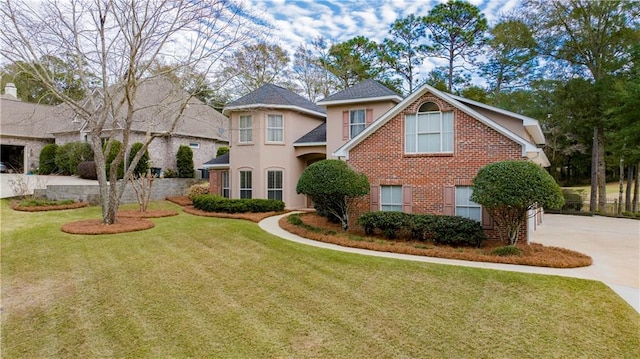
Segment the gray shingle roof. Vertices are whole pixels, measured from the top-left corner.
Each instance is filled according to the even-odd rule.
[[[215,158],[204,163],[204,167],[215,166],[225,165],[229,165],[230,157],[230,153],[228,152]]]
[[[317,102],[320,104],[327,102],[344,101],[348,101],[361,99],[380,98],[395,98],[397,103],[403,99],[399,94],[376,81],[372,79],[367,79],[353,86],[333,94]]]
[[[271,84],[265,84],[259,88],[240,98],[226,105],[223,111],[225,113],[232,109],[238,109],[254,107],[258,105],[265,106],[287,108],[297,108],[306,112],[310,112],[320,116],[326,114],[326,110],[301,96],[279,86]]]
[[[298,145],[302,144],[311,143],[326,143],[326,122],[323,123],[304,135],[294,142],[294,145],[298,144]]]
[[[21,101],[10,95],[2,95],[0,98],[0,133],[5,135],[37,138],[54,139],[50,129],[56,126],[56,122],[60,120],[55,116],[56,112],[56,107],[48,105],[44,105]]]

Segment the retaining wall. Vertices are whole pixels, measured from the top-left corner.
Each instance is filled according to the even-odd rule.
[[[98,185],[49,185],[44,189],[36,189],[34,194],[43,197],[53,200],[74,199],[72,200],[87,202],[92,205],[96,205],[100,203],[100,193]],[[187,195],[189,187],[203,181],[198,179],[172,178],[167,178],[154,180],[152,187],[152,192],[150,198],[151,201],[163,200],[169,196],[180,196]],[[121,203],[137,203],[137,198],[131,184],[128,184],[121,199]]]

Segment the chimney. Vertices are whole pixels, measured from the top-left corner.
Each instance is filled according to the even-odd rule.
[[[17,89],[14,83],[7,83],[5,87],[5,94],[10,95],[17,99]]]

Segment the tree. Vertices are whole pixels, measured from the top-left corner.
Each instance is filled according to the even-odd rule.
[[[522,87],[529,84],[537,62],[535,50],[536,44],[530,29],[522,21],[506,19],[493,27],[490,31],[491,37],[488,41],[487,61],[480,65],[481,74],[487,81],[493,93],[494,100],[498,102],[501,92],[518,87]]]
[[[314,102],[322,98],[328,97],[336,88],[336,83],[335,76],[322,66],[323,59],[326,58],[326,42],[321,38],[313,40],[311,48],[302,43],[297,49],[294,55],[293,68],[293,74],[304,94],[310,101]]]
[[[189,146],[184,145],[180,145],[176,156],[177,172],[177,176],[180,178],[192,178],[195,176],[195,172],[193,158],[193,152]]]
[[[406,84],[405,90],[409,93],[412,93],[417,82],[417,72],[416,68],[423,63],[423,58],[427,51],[427,46],[421,43],[426,36],[425,17],[421,17],[411,14],[404,18],[397,19],[390,27],[389,32],[392,38],[384,39],[382,46],[383,50],[382,61],[388,66],[392,68],[397,74],[401,76]]]
[[[511,245],[517,244],[519,234],[522,226],[526,221],[529,209],[539,206],[549,208],[558,208],[564,204],[564,199],[560,188],[552,177],[540,166],[528,161],[517,160],[492,163],[481,168],[473,180],[471,200],[483,206],[488,212],[498,227],[501,237]]]
[[[346,162],[336,159],[317,161],[305,169],[297,183],[296,193],[308,195],[314,202],[318,214],[339,220],[344,231],[349,228],[349,210],[355,200],[369,193],[369,183],[366,176],[349,168]]]
[[[633,54],[632,47],[640,41],[640,32],[638,28],[638,17],[640,3],[631,1],[547,0],[528,0],[524,5],[525,18],[532,30],[538,43],[538,51],[552,60],[559,61],[572,67],[577,75],[590,79],[604,93],[610,93],[611,76],[629,64],[640,60]],[[605,128],[607,119],[603,117],[591,119],[589,124],[593,130],[592,163],[590,210],[595,210],[604,211],[606,202]],[[597,103],[591,105],[606,108],[608,104],[602,99]]]
[[[226,58],[226,64],[224,72],[226,77],[230,79],[235,85],[236,92],[240,94],[245,94],[255,90],[266,84],[273,84],[285,87],[289,87],[289,77],[288,70],[289,58],[287,52],[278,45],[274,44],[268,44],[264,42],[260,42],[253,44],[247,44]]]
[[[132,173],[135,176],[141,176],[146,174],[149,169],[149,154],[147,149],[141,158],[139,160]],[[131,147],[129,153],[127,165],[130,167],[133,160],[136,156],[139,151],[144,147],[144,144],[140,142],[135,142]]]
[[[155,62],[171,63],[176,73],[209,73],[219,65],[218,59],[253,30],[237,4],[222,0],[189,1],[185,0],[134,1],[120,0],[105,1],[73,0],[62,2],[15,2],[6,0],[0,8],[3,25],[0,29],[0,41],[5,59],[37,80],[72,113],[71,117],[84,122],[87,139],[94,151],[101,198],[103,224],[112,224],[116,222],[121,197],[127,185],[127,181],[117,181],[117,171],[105,172],[105,155],[110,152],[113,141],[117,136],[123,145],[111,165],[115,169],[124,161],[138,97],[146,95],[137,91],[141,84],[156,77],[148,71]],[[50,54],[63,54],[73,69],[72,78],[77,79],[86,93],[93,93],[84,101],[78,101],[58,88],[55,75],[50,69],[34,65],[44,56]],[[168,120],[171,124],[170,129],[162,133],[149,133],[142,148],[133,159],[125,178],[131,174],[152,141],[157,137],[170,136],[175,130],[188,103],[196,95],[188,94]],[[97,84],[92,74],[99,78]],[[103,150],[105,138],[107,145]]]
[[[448,76],[447,89],[450,93],[453,89],[454,74],[461,65],[457,64],[458,59],[469,62],[478,52],[484,41],[484,34],[487,28],[487,22],[484,16],[476,6],[461,0],[450,0],[446,3],[442,3],[434,7],[428,14],[425,21],[430,43],[427,55],[447,60],[446,67]]]

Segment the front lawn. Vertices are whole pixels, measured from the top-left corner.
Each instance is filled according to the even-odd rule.
[[[264,233],[254,222],[196,216],[182,212],[178,206],[168,202],[154,202],[151,208],[180,210],[179,216],[152,219],[156,227],[140,232],[98,236],[65,234],[59,230],[63,223],[100,217],[99,207],[34,213],[12,211],[7,200],[1,202],[2,338],[2,358],[51,357],[294,357],[357,358],[426,357],[532,357],[571,357],[640,358],[640,315],[606,286],[593,281],[402,261],[330,251],[289,242]]]

